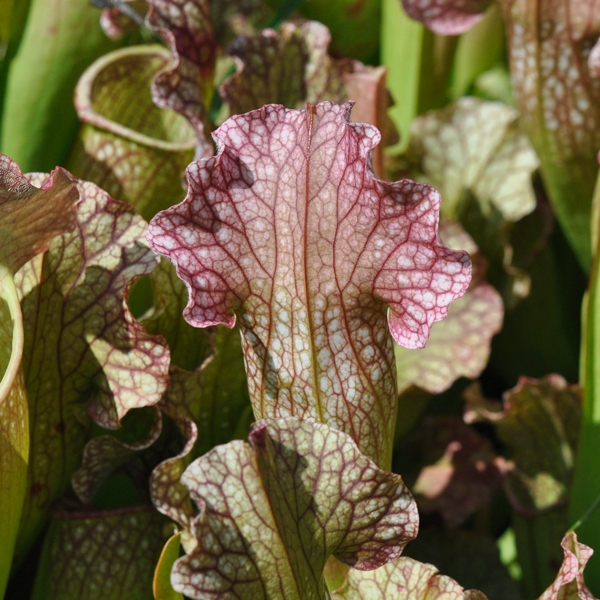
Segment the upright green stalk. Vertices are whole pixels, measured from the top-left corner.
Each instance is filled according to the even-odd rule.
[[[14,0],[10,0],[2,6],[2,1],[0,0],[0,116],[2,113],[4,104],[7,78],[11,62],[15,55],[19,47],[26,22],[31,0],[20,0],[16,2]]]
[[[10,65],[6,87],[2,124],[1,151],[10,156],[19,163],[23,171],[48,171],[58,164],[63,164],[79,126],[72,99],[75,85],[82,72],[98,57],[117,46],[105,36],[99,24],[100,11],[83,0],[31,0],[31,5],[22,39],[16,55]]]
[[[565,523],[567,522],[567,509],[564,505],[532,517],[524,517],[513,511],[511,519],[515,532],[518,558],[522,571],[522,585],[526,598],[535,598],[541,595],[552,583],[556,576],[557,568],[561,561],[563,554],[560,542],[564,534]],[[586,570],[586,583],[588,577]]]
[[[414,117],[429,110],[442,107],[450,101],[449,93],[454,57],[459,37],[439,36],[428,30],[424,26],[408,17],[397,0],[384,0],[382,7],[381,53],[382,62],[388,69],[387,84],[394,101],[390,114],[400,132],[401,142],[400,146],[403,150],[408,142],[410,125]]]
[[[584,388],[583,422],[570,505],[570,517],[572,523],[582,521],[577,531],[580,541],[592,547],[595,551],[586,570],[586,583],[594,595],[600,594],[600,511],[595,511],[590,514],[586,514],[600,496],[600,288],[600,237],[598,233],[598,219],[600,211],[600,184],[597,183],[594,195],[592,214],[592,237],[593,259],[588,288],[582,307],[582,341],[580,367],[581,373],[581,382]]]
[[[494,4],[487,12],[483,19],[472,28],[460,36],[453,65],[454,69],[452,78],[451,93],[452,98],[458,98],[468,93],[471,86],[477,77],[484,72],[490,69],[505,59],[505,44],[504,23],[499,8]]]
[[[422,49],[425,28],[419,23],[411,19],[407,16],[398,0],[382,0],[381,54],[381,62],[388,68],[387,83],[395,104],[390,110],[390,114],[400,132],[401,146],[405,148],[408,141],[410,124],[418,113],[419,89],[421,75]]]
[[[504,51],[504,25],[498,9],[490,10],[484,19],[471,30],[460,36],[447,36],[437,35],[416,21],[408,17],[398,0],[382,0],[381,61],[388,69],[387,84],[394,100],[390,113],[401,133],[401,149],[405,148],[408,141],[410,125],[415,116],[433,109],[442,108],[453,99],[465,94],[477,76],[503,59]]]

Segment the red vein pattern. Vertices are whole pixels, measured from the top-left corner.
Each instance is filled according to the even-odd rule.
[[[77,225],[74,231],[55,239],[46,252],[28,263],[18,272],[15,281],[20,294],[25,328],[23,363],[30,413],[31,448],[27,496],[19,542],[24,549],[42,525],[49,504],[63,493],[79,463],[86,432],[86,407],[100,425],[114,430],[129,409],[158,403],[168,384],[169,350],[163,338],[148,334],[132,316],[127,305],[127,295],[132,280],[151,271],[158,262],[145,240],[146,222],[126,203],[115,200],[92,183],[80,182],[82,201],[77,207]],[[33,183],[43,184],[47,176],[41,174]]]
[[[482,592],[475,590],[466,590],[450,577],[438,574],[437,568],[431,564],[421,563],[410,558],[402,557],[373,571],[362,572],[351,569],[343,586],[332,594],[333,600],[401,600],[488,600]]]
[[[571,531],[564,538],[561,544],[564,554],[564,559],[555,581],[542,595],[538,600],[597,600],[585,585],[583,572],[587,563],[593,552],[591,548],[577,541],[577,536],[575,532]]]
[[[447,317],[433,328],[426,348],[414,352],[396,345],[395,350],[399,394],[414,385],[431,393],[439,393],[449,388],[455,380],[462,376],[474,378],[479,376],[487,364],[491,348],[491,339],[502,327],[504,308],[501,296],[483,277],[487,266],[476,244],[459,223],[442,218],[440,222],[440,237],[450,248],[466,250],[470,255],[473,262],[473,279],[465,295],[453,302],[449,308]]]
[[[80,199],[75,178],[67,171],[59,167],[48,176],[44,176],[39,186],[33,185],[30,177],[23,175],[17,163],[5,155],[0,154],[0,264],[6,267],[14,274],[28,261],[38,254],[45,251],[56,236],[73,230],[76,224],[74,207]]]
[[[240,431],[240,421],[248,421],[248,398],[245,388],[246,380],[239,335],[237,331],[219,328],[214,337],[214,352],[194,373],[171,365],[171,378],[169,386],[160,403],[160,408],[176,422],[185,441],[185,445],[180,454],[163,462],[154,469],[150,481],[150,488],[153,504],[157,509],[176,521],[187,524],[194,516],[187,491],[180,481],[181,474],[193,459],[207,452],[216,445],[228,442]]]
[[[69,158],[69,167],[79,178],[96,183],[108,193],[132,204],[143,217],[149,219],[159,210],[170,206],[183,198],[182,175],[186,167],[193,158],[197,140],[196,132],[186,117],[172,110],[159,108],[153,101],[151,90],[155,77],[171,64],[171,54],[167,49],[157,45],[125,48],[107,55],[92,64],[79,79],[75,91],[74,101],[79,119],[84,123]]]
[[[513,86],[515,90],[522,124],[541,160],[543,173],[554,208],[568,238],[584,264],[590,264],[590,206],[598,169],[596,158],[600,142],[600,81],[597,77],[597,49],[593,51],[600,33],[600,3],[596,0],[536,1],[498,0],[506,22]],[[439,33],[460,33],[472,25],[488,3],[477,0],[435,0],[402,0],[407,12]]]
[[[152,596],[152,575],[165,541],[163,530],[165,519],[149,507],[141,506],[107,511],[83,512],[60,512],[52,522],[44,546],[42,568],[38,570],[35,587],[34,596],[63,600],[105,600],[109,598],[125,598],[129,600],[145,600]]]
[[[384,146],[397,143],[397,132],[388,114],[390,98],[385,85],[386,68],[365,66],[357,60],[344,59],[340,60],[332,59],[327,52],[332,37],[327,27],[315,21],[283,22],[279,33],[268,28],[255,35],[239,36],[228,48],[228,53],[236,58],[237,72],[226,79],[220,87],[220,94],[233,114],[240,114],[260,107],[268,103],[279,103],[289,108],[302,108],[306,102],[315,103],[325,100],[340,103],[350,100],[357,101],[352,115],[355,122],[365,122],[377,126],[382,133]],[[381,143],[374,151],[374,166],[377,173],[383,172]]]
[[[274,598],[289,600],[307,600],[328,597],[322,571],[331,555],[358,569],[373,569],[399,556],[406,543],[416,536],[418,525],[416,505],[400,476],[379,470],[375,464],[360,453],[355,443],[346,435],[325,425],[290,419],[260,421],[250,436],[252,446],[239,440],[218,446],[188,467],[182,478],[201,511],[184,541],[188,554],[175,563],[171,579],[174,588],[192,599],[237,598],[251,600]]]
[[[158,408],[154,408],[155,418],[151,429],[147,436],[140,441],[132,443],[125,443],[110,435],[102,435],[93,438],[85,445],[81,466],[73,475],[71,481],[73,489],[81,501],[86,505],[91,502],[95,494],[105,479],[118,468],[132,458],[137,453],[150,447],[160,436],[162,429],[162,413]]]
[[[350,103],[341,106],[326,102],[297,111],[274,105],[229,119],[214,133],[219,147],[218,156],[192,163],[187,171],[189,190],[184,202],[158,214],[152,221],[147,236],[153,248],[174,262],[191,295],[183,316],[191,325],[203,327],[220,323],[232,328],[239,313],[251,400],[256,418],[294,416],[328,423],[350,434],[364,453],[382,466],[390,465],[396,398],[396,383],[392,338],[410,348],[424,347],[432,324],[446,316],[448,303],[465,293],[472,275],[468,253],[446,249],[437,238],[439,195],[432,187],[406,180],[391,184],[375,178],[370,168],[370,153],[381,137],[373,126],[349,123]]]
[[[206,107],[205,102],[207,92],[212,90],[217,47],[210,14],[210,4],[208,0],[149,0],[150,8],[147,18],[148,26],[162,35],[169,45],[173,56],[173,61],[170,67],[155,78],[152,88],[153,101],[161,108],[171,108],[187,117],[196,131],[198,138],[198,147],[197,152],[199,156],[209,156],[214,152],[205,130]]]
[[[28,176],[23,175],[17,163],[0,153],[0,505],[2,509],[0,516],[0,537],[2,545],[0,564],[0,594],[4,594],[27,488],[27,476],[30,448],[29,410],[22,363],[24,344],[24,331],[18,293],[14,283],[15,273],[36,255],[47,250],[56,236],[73,230],[76,224],[75,207],[79,200],[79,192],[76,181],[66,170],[58,168],[36,186]]]
[[[280,33],[268,28],[255,35],[240,36],[226,49],[236,60],[237,72],[226,79],[218,90],[233,114],[241,114],[260,107],[268,103],[280,103],[289,108],[300,108],[307,102],[315,103],[325,100],[340,103],[348,99],[344,74],[369,69],[360,63],[351,59],[335,60],[326,53],[332,37],[327,27],[314,21],[283,22]]]
[[[188,528],[195,515],[190,498],[185,487],[180,480],[183,473],[190,460],[190,455],[198,439],[198,427],[192,419],[173,413],[172,417],[179,429],[184,441],[184,446],[180,453],[161,462],[153,471],[150,480],[150,491],[152,502],[157,510],[171,519],[181,524],[184,528]]]

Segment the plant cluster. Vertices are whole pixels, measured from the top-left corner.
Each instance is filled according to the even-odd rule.
[[[600,148],[600,6],[593,0],[328,0],[27,0],[1,4],[0,125],[0,594],[8,600],[319,600],[594,600],[600,589],[600,515],[594,511],[600,499],[600,388],[596,385],[600,266],[598,159]]]

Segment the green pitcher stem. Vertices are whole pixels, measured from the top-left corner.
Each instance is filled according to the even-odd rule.
[[[583,421],[570,506],[570,521],[575,523],[580,541],[597,550],[600,548],[600,512],[595,512],[600,494],[600,480],[597,475],[600,464],[600,386],[595,382],[600,381],[600,363],[598,354],[600,350],[600,319],[600,298],[598,286],[600,275],[600,252],[597,223],[593,223],[592,228],[595,247],[588,289],[582,307],[582,342],[580,360],[580,379],[584,389]],[[586,572],[586,582],[593,594],[600,594],[600,556],[597,552],[590,560],[590,565]],[[594,197],[592,214],[597,218],[600,196],[597,189]]]

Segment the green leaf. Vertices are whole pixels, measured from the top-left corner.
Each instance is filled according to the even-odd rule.
[[[0,597],[3,597],[5,588],[8,581],[23,503],[25,496],[27,468],[29,459],[29,419],[26,395],[21,364],[23,345],[23,328],[21,311],[12,273],[0,264],[0,372],[2,376],[0,380],[0,537],[3,541],[0,547]]]
[[[469,30],[461,35],[457,47],[453,67],[451,90],[452,97],[456,99],[467,94],[470,88],[480,75],[503,61],[506,52],[505,45],[504,23],[498,6],[492,5],[487,11],[482,20]]]
[[[103,512],[57,512],[51,523],[43,547],[41,561],[36,577],[32,600],[121,600],[152,600],[152,575],[165,540],[163,532],[164,518],[149,507],[137,507]]]
[[[154,596],[155,600],[183,600],[183,595],[173,590],[170,580],[171,570],[175,561],[179,558],[180,552],[180,543],[181,533],[176,533],[168,540],[163,549],[155,571],[153,586]]]
[[[69,159],[69,169],[80,178],[97,183],[112,196],[129,202],[146,218],[150,218],[157,212],[181,200],[184,195],[181,178],[187,164],[192,160],[196,143],[195,132],[185,117],[168,108],[161,109],[154,104],[151,93],[151,85],[157,75],[168,67],[171,61],[171,54],[160,46],[137,46],[116,51],[101,58],[88,68],[76,86],[75,103],[79,117],[84,123]]]
[[[23,36],[17,53],[10,66],[2,122],[1,150],[15,159],[25,171],[48,171],[57,164],[63,164],[78,129],[77,117],[72,104],[73,90],[78,78],[94,59],[115,48],[115,44],[106,38],[98,23],[100,12],[88,2],[80,0],[32,0]]]
[[[585,271],[589,270],[593,249],[591,245],[590,226],[591,201],[598,172],[597,153],[600,146],[600,96],[593,65],[587,63],[591,55],[591,40],[595,40],[600,32],[600,13],[596,6],[591,10],[585,3],[545,4],[538,0],[532,5],[502,1],[502,6],[508,34],[511,76],[524,128],[541,161],[541,171],[552,206],[566,237]],[[589,43],[582,43],[582,39],[590,39]],[[540,13],[543,9],[543,22]]]
[[[464,97],[441,110],[432,111],[414,120],[411,127],[409,147],[405,155],[398,158],[399,173],[394,173],[395,178],[406,172],[411,178],[429,183],[438,189],[442,197],[441,214],[451,219],[460,220],[490,263],[488,279],[500,291],[507,306],[512,306],[529,293],[529,279],[526,273],[512,264],[514,254],[509,237],[511,225],[533,211],[536,205],[536,198],[532,183],[532,177],[538,165],[538,160],[526,137],[519,129],[518,112],[513,108],[497,102],[487,102],[476,98]]]
[[[0,4],[0,44],[4,47],[10,34],[10,29],[11,15],[13,8],[14,0],[3,0]]]
[[[408,154],[411,161],[418,164],[425,180],[435,186],[441,193],[443,200],[441,210],[443,215],[456,219],[459,214],[459,207],[467,190],[471,191],[479,201],[485,214],[489,214],[493,206],[499,210],[506,221],[517,221],[534,210],[536,203],[532,182],[532,176],[539,163],[525,136],[519,131],[518,112],[513,108],[497,102],[489,102],[469,97],[460,99],[443,110],[432,111],[416,119],[411,126]]]
[[[241,340],[239,330],[219,327],[212,341],[213,352],[197,371],[190,372],[176,367],[172,367],[170,384],[160,405],[169,415],[189,418],[197,424],[199,437],[194,457],[203,454],[216,445],[230,441],[240,426],[240,422],[246,422],[249,403]]]
[[[161,335],[167,340],[171,353],[171,365],[189,372],[197,371],[212,352],[210,334],[205,330],[193,327],[183,319],[182,313],[188,302],[188,291],[182,280],[177,276],[174,266],[162,256],[159,265],[152,271],[150,278],[155,300],[153,308],[142,318],[143,324],[149,332]]]
[[[511,500],[520,511],[533,513],[548,509],[562,502],[569,487],[573,471],[581,421],[581,388],[570,385],[559,375],[550,375],[540,381],[523,377],[515,388],[505,393],[502,407],[483,399],[477,387],[470,388],[466,396],[467,404],[465,419],[469,422],[486,421],[494,424],[500,438],[511,450],[509,471],[507,477]]]
[[[383,0],[381,61],[389,70],[388,82],[394,103],[390,113],[401,133],[401,150],[405,149],[409,139],[410,125],[416,115],[427,111],[445,106],[451,98],[450,87],[458,38],[451,38],[435,35],[407,16],[399,0]]]
[[[77,226],[74,232],[55,239],[47,252],[30,262],[18,273],[16,281],[21,296],[26,335],[23,364],[29,405],[32,434],[28,490],[19,537],[19,551],[21,555],[29,546],[43,525],[49,504],[62,495],[69,484],[71,475],[78,466],[89,420],[85,411],[99,424],[114,430],[129,409],[158,403],[166,387],[168,379],[169,352],[162,338],[148,334],[129,312],[126,300],[132,280],[151,271],[158,261],[145,241],[146,223],[128,204],[115,200],[91,183],[83,182],[80,186],[82,201],[77,208]]]
[[[211,342],[213,351],[196,371],[187,371],[171,364],[169,385],[158,405],[151,428],[143,437],[126,441],[111,435],[101,435],[90,440],[85,447],[81,466],[72,476],[73,489],[83,503],[89,503],[105,480],[119,468],[127,465],[138,458],[153,466],[165,457],[165,449],[152,447],[163,431],[162,412],[172,418],[179,428],[185,445],[180,454],[164,461],[155,468],[150,481],[150,488],[155,507],[177,520],[173,512],[174,496],[183,500],[183,513],[191,514],[187,498],[179,481],[181,475],[191,461],[217,445],[241,437],[247,428],[251,414],[239,331],[220,328]]]
[[[148,219],[159,210],[178,202],[182,198],[181,179],[185,167],[194,156],[209,156],[213,154],[214,149],[208,135],[212,128],[207,116],[213,95],[216,47],[208,0],[151,0],[146,22],[150,28],[163,37],[170,47],[170,52],[159,46],[140,46],[118,51],[102,58],[88,69],[78,84],[75,101],[80,119],[86,123],[70,161],[71,169],[81,177],[98,183],[116,197],[127,199]]]
[[[480,74],[474,82],[473,94],[486,100],[491,101],[499,101],[510,106],[514,106],[515,102],[509,70],[504,66],[497,66]]]
[[[218,446],[188,467],[181,479],[200,509],[200,514],[182,536],[187,555],[176,562],[171,577],[173,587],[188,597],[202,599],[228,594],[243,599],[304,600],[329,598],[322,572],[330,555],[359,569],[373,569],[397,557],[407,542],[416,535],[418,517],[415,504],[400,476],[382,471],[362,454],[349,436],[323,424],[289,418],[259,421],[250,436],[252,446],[240,441]]]
[[[582,307],[582,334],[580,358],[580,378],[584,392],[583,420],[581,432],[580,449],[577,459],[569,515],[572,524],[586,515],[588,519],[578,527],[579,536],[587,544],[600,550],[600,512],[595,510],[592,514],[588,514],[600,496],[600,482],[596,476],[600,459],[600,388],[598,383],[600,379],[599,365],[600,319],[600,237],[599,233],[600,221],[600,184],[597,184],[593,201],[593,218],[592,231],[594,247],[594,257],[588,285]],[[592,589],[597,594],[600,590],[600,556],[592,557],[588,578]]]
[[[152,447],[163,430],[162,412],[172,418],[180,429],[185,445],[180,454],[165,461],[156,468],[151,479],[151,489],[155,504],[162,511],[166,502],[164,496],[172,498],[182,487],[179,481],[182,472],[191,461],[217,445],[245,435],[251,413],[239,330],[220,328],[214,333],[192,327],[183,320],[181,313],[187,302],[188,296],[183,282],[176,276],[174,267],[163,258],[151,275],[157,301],[152,311],[143,318],[143,324],[151,334],[164,334],[171,350],[170,382],[157,407],[153,425],[143,437],[125,441],[112,435],[105,435],[94,438],[85,447],[82,464],[72,479],[73,487],[79,498],[86,503],[90,502],[101,484],[118,468],[127,465],[138,457],[153,465],[164,458],[164,452]]]
[[[424,33],[424,27],[411,19],[405,13],[399,0],[382,0],[381,45],[381,62],[388,68],[388,84],[394,103],[390,111],[390,115],[393,119],[400,132],[401,147],[404,149],[408,143],[410,124],[418,112],[422,56],[422,49]]]
[[[159,437],[162,431],[162,412],[155,407],[154,414],[154,421],[148,434],[140,440],[130,441],[124,441],[112,435],[102,435],[92,438],[86,445],[84,449],[80,467],[72,476],[71,482],[73,490],[84,504],[89,504],[104,481],[115,471],[120,467],[126,464],[138,453],[152,446]],[[137,416],[136,425],[142,420],[138,414]]]
[[[256,35],[238,37],[228,48],[228,53],[237,58],[237,72],[226,79],[220,87],[220,95],[229,106],[231,114],[240,114],[259,108],[268,103],[281,104],[289,108],[302,108],[306,102],[316,103],[323,100],[341,103],[348,99],[344,75],[368,68],[357,61],[332,59],[327,52],[331,39],[330,33],[326,26],[316,21],[283,22],[279,33],[267,29]]]
[[[21,369],[12,379],[11,387],[0,398],[0,538],[2,542],[0,546],[0,597],[2,597],[9,577],[22,509],[26,491],[27,468],[29,460],[29,424],[27,400],[22,372]],[[4,326],[6,314],[4,302],[0,299],[0,317],[2,321],[0,328]],[[4,331],[0,331],[0,342],[4,355]],[[1,360],[0,367],[5,366]]]
[[[19,47],[26,22],[31,0],[21,0],[17,2],[13,0],[4,0],[4,4],[10,8],[3,13],[4,29],[2,44],[0,47],[0,115],[3,111],[6,92],[6,84],[10,66],[13,58]]]
[[[214,332],[192,327],[181,317],[188,300],[188,293],[184,283],[177,277],[174,266],[163,258],[151,276],[157,301],[154,308],[142,321],[150,332],[164,335],[168,342],[172,355],[169,386],[160,403],[160,408],[177,423],[185,444],[180,454],[161,463],[154,471],[150,481],[151,494],[156,507],[178,521],[177,514],[193,516],[185,489],[179,481],[181,475],[191,461],[217,445],[245,436],[251,413],[240,335],[237,328],[231,330],[221,327]],[[175,505],[180,508],[174,513]]]

